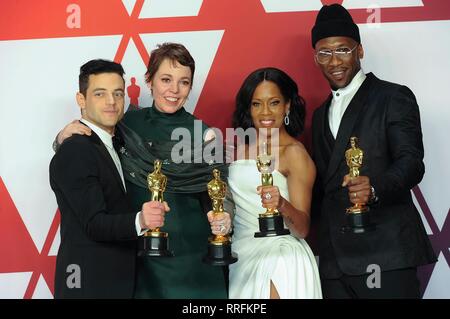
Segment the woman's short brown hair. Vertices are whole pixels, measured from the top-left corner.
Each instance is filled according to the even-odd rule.
[[[157,46],[152,52],[148,63],[146,75],[145,73],[147,83],[151,81],[162,63],[166,58],[173,62],[177,62],[184,66],[186,66],[190,68],[192,76],[191,77],[191,85],[192,85],[194,76],[195,66],[195,62],[188,50],[182,44],[176,43],[164,43]]]

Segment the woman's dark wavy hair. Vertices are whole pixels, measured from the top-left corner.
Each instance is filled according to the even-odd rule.
[[[236,108],[233,117],[232,124],[234,128],[242,128],[245,130],[250,127],[254,127],[250,111],[251,103],[255,89],[263,80],[270,81],[276,84],[280,90],[286,102],[290,101],[290,109],[289,118],[290,124],[284,127],[288,134],[293,137],[297,137],[303,132],[305,117],[305,102],[298,92],[298,87],[294,80],[282,70],[271,67],[265,67],[257,70],[251,73],[244,81],[236,97]]]

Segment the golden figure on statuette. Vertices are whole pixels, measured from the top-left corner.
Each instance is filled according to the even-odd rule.
[[[214,178],[207,184],[208,194],[212,201],[213,216],[223,214],[224,210],[223,204],[226,194],[227,184],[220,179],[220,173],[217,169],[213,169],[213,174]],[[215,235],[211,240],[212,243],[221,243],[229,241],[228,235]]]
[[[151,201],[157,201],[162,203],[164,200],[163,194],[165,190],[167,183],[167,177],[161,173],[161,168],[162,164],[160,160],[156,160],[154,163],[154,171],[147,176],[147,180],[148,188],[150,192],[151,196]],[[160,231],[158,227],[154,229],[149,231],[159,233]]]
[[[257,166],[258,170],[261,174],[261,186],[273,186],[272,166],[273,162],[272,156],[267,153],[267,147],[266,143],[263,143],[262,148],[262,152],[257,158]],[[267,208],[265,213],[259,215],[263,215],[268,217],[280,214],[277,209]]]
[[[359,171],[362,166],[364,155],[364,151],[357,146],[358,141],[358,137],[351,137],[350,142],[351,148],[346,151],[345,154],[347,165],[349,168],[349,176],[352,178],[358,177],[360,175],[360,171]],[[351,207],[347,209],[347,213],[351,213],[356,214],[362,213],[368,210],[364,204],[357,203]]]
[[[351,137],[350,140],[351,148],[346,151],[345,154],[347,165],[350,168],[349,173],[350,177],[358,177],[360,174],[359,170],[362,166],[363,161],[364,153],[357,145],[358,140],[357,137]]]

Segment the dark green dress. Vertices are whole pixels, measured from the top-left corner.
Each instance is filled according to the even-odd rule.
[[[166,150],[157,154],[163,162],[162,172],[168,176],[168,183],[164,197],[170,207],[170,211],[165,217],[165,224],[161,231],[168,232],[170,249],[174,252],[175,257],[150,257],[138,258],[135,298],[181,298],[185,299],[204,298],[227,298],[225,275],[223,267],[211,266],[203,263],[202,258],[207,250],[207,240],[211,233],[204,206],[201,199],[205,199],[205,192],[189,189],[189,183],[196,164],[184,166],[172,163],[167,145],[172,145],[171,136],[174,129],[182,127],[188,130],[194,139],[194,116],[182,109],[173,114],[162,113],[152,107],[137,111],[127,112],[122,122],[139,136],[147,149],[152,150]],[[145,184],[136,183],[136,169],[126,163],[124,167],[127,183],[127,191],[136,210],[140,210],[143,203],[150,199],[150,194]],[[209,174],[203,174],[202,189],[206,190],[206,181],[213,177]],[[169,167],[180,170],[173,176],[164,171]],[[207,126],[203,125],[197,128],[204,132]],[[135,152],[141,155],[146,152],[140,151]]]

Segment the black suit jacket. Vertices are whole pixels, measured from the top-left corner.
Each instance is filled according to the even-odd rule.
[[[50,163],[50,184],[55,194],[61,215],[61,224],[60,228],[61,240],[56,262],[55,285],[55,298],[132,298],[135,278],[136,234],[135,222],[136,212],[131,211],[120,176],[114,163],[105,146],[97,135],[93,132],[91,136],[75,135],[64,142]],[[72,265],[80,269],[80,287],[68,288],[76,282],[74,269]]]
[[[413,203],[410,190],[421,181],[424,173],[422,136],[419,110],[414,94],[406,87],[380,80],[370,73],[361,86],[344,113],[336,139],[332,136],[328,122],[328,112],[332,95],[313,114],[313,155],[318,174],[316,189],[320,191],[320,222],[318,238],[319,244],[319,266],[323,278],[338,278],[344,273],[348,275],[359,275],[367,273],[367,267],[371,264],[378,264],[382,271],[412,267],[437,261],[427,236],[419,214]],[[360,234],[342,233],[341,228],[345,223],[345,208],[352,206],[348,198],[348,189],[341,186],[344,175],[349,173],[344,154],[350,146],[350,139],[353,135],[359,138],[359,146],[364,152],[363,166],[360,170],[361,175],[368,176],[379,198],[378,204],[371,208],[371,219],[376,225],[376,231]]]

